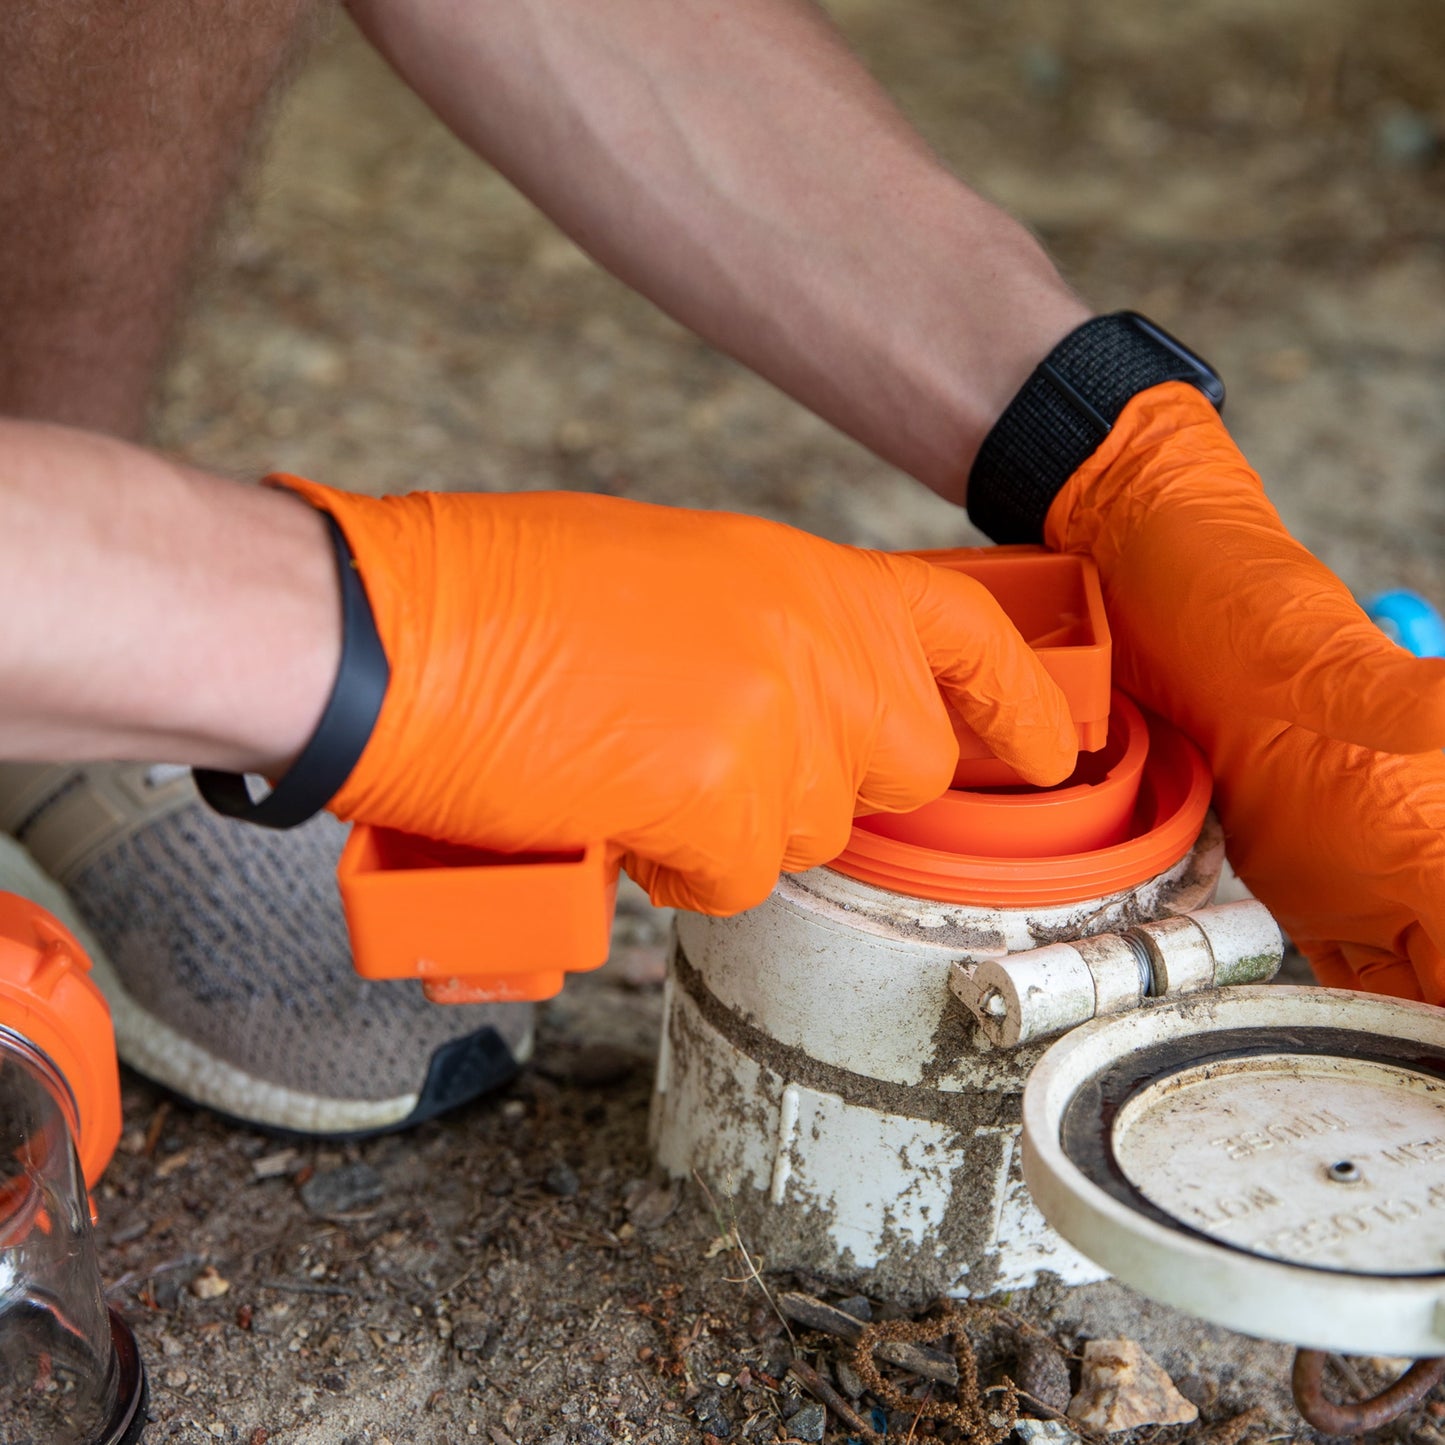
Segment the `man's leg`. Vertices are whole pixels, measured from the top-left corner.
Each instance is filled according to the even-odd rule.
[[[151,387],[198,251],[208,238],[244,158],[255,120],[327,0],[249,0],[220,6],[183,0],[130,0],[121,6],[97,0],[17,0],[0,8],[0,201],[0,411],[140,437]]]
[[[60,880],[105,952],[96,972],[111,1001],[122,1058],[186,1096],[245,1120],[308,1132],[347,1133],[397,1126],[463,1101],[508,1078],[530,1047],[530,1008],[438,1008],[425,1003],[416,984],[366,984],[353,974],[332,873],[344,830],[327,817],[285,836],[215,818],[201,807],[181,770],[143,767],[35,768],[0,764],[0,821]],[[153,383],[193,269],[244,161],[256,120],[330,0],[244,0],[219,6],[186,0],[12,0],[0,10],[0,331],[0,412],[140,437]]]

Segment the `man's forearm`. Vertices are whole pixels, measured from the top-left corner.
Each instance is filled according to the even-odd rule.
[[[619,0],[601,7],[582,0],[523,0],[497,7],[452,0],[351,0],[358,22],[441,117],[609,268],[682,321],[941,494],[961,501],[972,456],[994,420],[1040,358],[1087,315],[1028,232],[952,178],[807,0],[738,0],[723,7],[704,0]]]
[[[291,495],[232,483],[191,471],[137,447],[63,428],[0,419],[0,760],[60,760],[109,757],[184,762],[236,769],[280,771],[304,744],[321,715],[339,660],[339,604],[334,562],[321,518]]]

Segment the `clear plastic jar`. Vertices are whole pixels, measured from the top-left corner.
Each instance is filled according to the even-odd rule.
[[[93,1240],[89,1200],[76,1145],[77,1110],[70,1090],[47,1056],[19,1034],[0,1025],[0,1443],[13,1445],[116,1445],[138,1439],[145,1422],[145,1381],[130,1328],[105,1304]]]

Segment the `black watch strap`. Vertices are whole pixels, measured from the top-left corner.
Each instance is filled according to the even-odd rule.
[[[380,711],[389,681],[389,667],[368,599],[343,531],[331,515],[323,512],[333,546],[339,577],[342,608],[342,650],[337,675],[321,720],[304,749],[267,797],[254,801],[245,775],[195,768],[194,777],[201,797],[219,813],[266,827],[285,829],[297,826],[321,811],[343,786],[364,751]]]
[[[1218,410],[1224,405],[1224,386],[1215,370],[1180,342],[1136,312],[1120,312],[1093,318],[1066,336],[1036,368],[986,437],[970,473],[966,508],[972,522],[997,543],[1042,542],[1045,514],[1068,478],[1097,450],[1130,399],[1141,391],[1170,380],[1196,385]]]

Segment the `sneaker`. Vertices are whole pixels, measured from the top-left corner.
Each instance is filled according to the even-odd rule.
[[[510,1080],[533,1049],[533,1005],[431,1005],[415,981],[366,981],[354,973],[334,872],[347,829],[327,814],[284,834],[217,816],[199,800],[187,769],[127,764],[45,766],[0,764],[0,823],[60,885],[99,948],[93,975],[111,1006],[120,1058],[133,1069],[195,1104],[262,1128],[322,1136],[355,1136],[405,1128],[470,1100]]]

